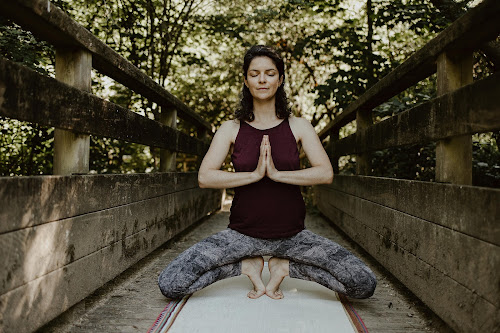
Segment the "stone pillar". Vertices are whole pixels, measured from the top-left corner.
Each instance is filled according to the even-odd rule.
[[[160,149],[160,172],[176,172],[176,152],[165,149]],[[162,108],[160,115],[160,122],[163,124],[175,129],[177,128],[177,111],[174,109],[170,109]]]
[[[54,136],[54,158],[53,173],[57,175],[69,175],[75,173],[89,173],[90,134],[81,134],[70,131],[59,129],[55,129]],[[86,92],[91,92],[91,81],[92,59],[91,53],[85,50],[73,48],[56,48],[56,79]]]
[[[436,151],[436,181],[457,184],[472,185],[472,139],[471,135],[463,135],[461,136],[451,137],[437,142]],[[460,54],[453,54],[443,53],[438,57],[437,70],[437,91],[438,97],[473,82],[472,72],[473,62],[472,52]]]

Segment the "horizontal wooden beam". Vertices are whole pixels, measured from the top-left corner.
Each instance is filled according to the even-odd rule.
[[[336,190],[352,196],[360,197],[395,210],[401,211],[424,220],[431,221],[441,226],[490,243],[500,246],[500,204],[500,189],[429,182],[378,177],[358,176],[336,175],[332,185],[321,185],[322,188]]]
[[[0,0],[0,11],[4,17],[10,18],[39,37],[57,46],[77,46],[85,49],[93,54],[93,66],[97,70],[163,107],[176,109],[180,118],[189,122],[198,128],[205,128],[209,134],[213,134],[211,125],[176,97],[167,91],[139,69],[73,20],[59,8],[46,0]]]
[[[56,176],[4,177],[0,177],[0,230],[0,234],[14,231],[72,217],[86,214],[106,209],[166,195],[173,192],[198,188],[197,172],[191,172],[183,173],[171,172],[169,173],[123,174]]]
[[[346,214],[366,224],[379,234],[384,236],[388,251],[398,251],[403,250],[417,257],[471,290],[475,290],[479,296],[498,307],[500,306],[500,299],[494,296],[500,294],[500,286],[494,283],[495,278],[491,269],[495,267],[500,268],[500,247],[477,239],[451,229],[445,228],[431,221],[424,220],[401,211],[395,210],[373,202],[365,198],[353,196],[334,190],[328,190],[325,194],[329,202]],[[442,256],[441,253],[453,253],[453,256]],[[477,283],[479,271],[481,275],[481,283]]]
[[[188,190],[178,191],[157,197],[108,208],[101,210],[18,230],[0,235],[0,255],[2,259],[2,268],[0,272],[0,295],[38,278],[74,261],[76,261],[105,247],[110,246],[142,230],[149,230],[159,223],[164,223],[170,226],[182,225],[182,222],[173,220],[173,216],[192,211],[200,217],[217,208],[217,205],[210,207],[209,211],[203,209],[207,204],[204,199],[217,193],[220,199],[221,190],[193,188]],[[177,211],[180,207],[184,207],[185,212]]]
[[[320,211],[343,230],[355,241],[363,247],[452,327],[460,332],[491,330],[498,324],[497,314],[500,305],[498,296],[497,272],[500,266],[500,244],[498,223],[500,190],[475,187],[360,176],[337,176],[332,184],[314,187],[315,195]]]
[[[471,9],[425,45],[387,75],[371,87],[322,130],[319,135],[321,140],[326,138],[332,128],[339,128],[344,126],[355,118],[357,110],[370,110],[436,72],[436,59],[443,51],[453,51],[467,49],[475,50],[484,42],[495,39],[500,32],[500,24],[498,18],[500,14],[500,0],[484,0],[481,4]]]
[[[361,221],[339,209],[320,194],[318,201],[319,210],[369,253],[420,299],[449,325],[458,332],[494,331],[498,324],[498,308],[490,302],[483,298],[478,296],[475,290],[463,285],[437,267],[422,260],[410,252],[394,243],[387,237],[387,233],[379,233],[371,227],[372,219],[368,221]],[[437,254],[444,255],[451,254],[444,251]],[[415,235],[408,235],[405,237],[412,237]]]
[[[7,117],[87,134],[91,134],[106,137],[197,155],[204,155],[208,149],[208,144],[195,138],[105,100],[60,82],[55,79],[47,77],[25,67],[0,57],[0,115]]]
[[[7,332],[32,332],[64,312],[134,264],[158,247],[197,221],[220,208],[221,190],[195,188],[92,213],[49,223],[42,226],[15,231],[0,236],[1,252],[2,257],[0,273],[0,312],[2,316],[2,328]]]
[[[500,72],[486,78],[420,105],[369,127],[334,143],[333,151],[335,156],[341,156],[350,154],[359,153],[412,144],[422,144],[459,135],[479,133],[500,130],[500,124]]]

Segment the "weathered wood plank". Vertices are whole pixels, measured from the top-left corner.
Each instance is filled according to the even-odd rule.
[[[213,203],[212,197],[221,195],[221,191],[197,188],[173,193],[162,196],[133,203],[44,224],[7,233],[0,235],[0,258],[2,258],[2,268],[0,272],[0,294],[4,293],[92,253],[117,242],[140,231],[149,229],[156,225],[164,223],[175,225],[183,222],[172,220],[173,215],[185,214],[181,210],[186,209],[207,211],[206,205]],[[173,230],[180,229],[176,226]]]
[[[387,252],[394,251],[406,251],[420,260],[434,267],[444,275],[448,276],[494,305],[500,308],[500,286],[497,282],[496,272],[500,271],[500,247],[433,223],[375,203],[365,199],[349,195],[342,192],[327,190],[321,193],[332,204],[347,215],[366,224],[377,233],[383,236]]]
[[[86,134],[92,134],[107,137],[198,155],[204,155],[208,149],[208,145],[202,141],[117,105],[88,93],[67,85],[52,78],[44,76],[32,70],[0,57],[0,115],[7,117]]]
[[[90,135],[75,133],[60,129],[55,129],[54,134],[53,174],[62,175],[69,175],[73,173],[85,174],[89,172],[90,158]],[[74,48],[58,48],[56,51],[56,78],[60,81],[86,92],[91,92],[92,54],[86,50]]]
[[[112,78],[163,107],[172,107],[179,111],[179,117],[191,123],[197,127],[205,127],[208,132],[212,133],[211,125],[178,99],[167,91],[148,76],[113,50],[83,27],[74,21],[60,9],[49,1],[37,0],[0,0],[0,10],[3,16],[7,17],[31,31],[36,35],[57,46],[78,46],[86,49],[93,54],[93,66],[102,73]]]
[[[357,110],[370,110],[436,72],[436,59],[443,51],[448,51],[479,48],[480,44],[496,38],[500,32],[500,25],[497,20],[500,15],[500,3],[496,0],[486,0],[466,13],[391,72],[370,88],[323,129],[319,135],[322,140],[328,136],[331,129],[335,127],[339,128],[354,120]]]
[[[137,230],[129,236],[125,236],[117,241],[38,278],[20,286],[0,296],[0,322],[5,332],[31,332],[40,327],[94,291],[132,265],[176,234],[204,216],[211,211],[220,207],[220,196],[209,194],[216,191],[203,191],[209,196],[197,195],[195,191],[185,191],[184,195],[177,198],[174,204],[176,210],[175,214],[165,219],[156,220],[146,228]],[[97,237],[96,233],[84,237]],[[196,205],[198,209],[192,209]]]
[[[323,213],[359,244],[363,247],[402,282],[437,314],[453,328],[458,332],[495,331],[499,324],[498,308],[480,296],[473,290],[468,289],[458,282],[417,257],[401,248],[400,250],[387,249],[387,244],[392,244],[384,235],[377,232],[371,227],[369,221],[360,221],[333,206],[328,200],[328,196],[320,195],[318,201],[318,206]]]
[[[356,156],[356,175],[371,175],[371,161],[372,157],[370,152],[366,152]],[[366,129],[370,127],[373,123],[372,114],[372,110],[358,110],[356,113],[356,131],[361,131]]]
[[[176,153],[165,149],[160,149],[160,172],[167,172],[176,171]],[[177,128],[177,113],[175,109],[171,110],[166,110],[168,109],[162,108],[160,116],[160,122],[163,124],[175,129]]]
[[[470,134],[500,130],[500,107],[498,91],[500,91],[500,72],[487,78],[468,85],[453,92],[434,99],[360,131],[334,143],[334,154],[340,156],[354,153],[358,154],[371,151],[411,144],[421,144],[463,134]]]
[[[98,211],[168,194],[174,192],[190,189],[198,187],[197,172],[190,172],[186,173],[122,174],[96,175],[55,176],[11,177],[0,177],[0,234],[49,222]]]
[[[322,188],[329,188],[374,202],[425,220],[430,221],[449,229],[457,231],[495,245],[500,246],[500,199],[500,190],[496,189],[406,180],[375,177],[353,176],[336,175],[332,184],[318,186]]]
[[[472,137],[470,134],[451,137],[441,140],[436,143],[436,159],[435,178],[437,182],[444,182],[456,184],[472,185]],[[453,54],[446,52],[438,56],[437,63],[437,95],[441,96],[473,82],[473,53],[469,50],[467,51]]]

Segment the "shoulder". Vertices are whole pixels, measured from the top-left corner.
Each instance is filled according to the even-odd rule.
[[[297,117],[293,115],[289,117],[289,123],[293,133],[294,133],[299,140],[301,139],[308,134],[315,131],[310,122],[310,121],[305,118],[301,117]]]
[[[216,135],[221,136],[227,139],[230,139],[233,144],[235,140],[240,126],[240,121],[236,119],[230,119],[232,120],[227,120],[222,123],[216,133]]]
[[[292,115],[292,116],[289,117],[289,121],[292,125],[292,122],[295,126],[300,127],[312,127],[311,123],[305,118]]]

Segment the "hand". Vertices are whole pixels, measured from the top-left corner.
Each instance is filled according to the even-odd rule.
[[[260,146],[260,154],[257,167],[254,172],[255,173],[257,177],[257,181],[258,181],[263,178],[266,174],[266,151],[267,151],[266,147],[266,143],[268,139],[268,135],[264,135]]]
[[[266,136],[267,137],[266,148],[266,176],[267,176],[272,180],[276,180],[279,172],[276,168],[273,161],[271,151],[271,146],[268,137]]]

